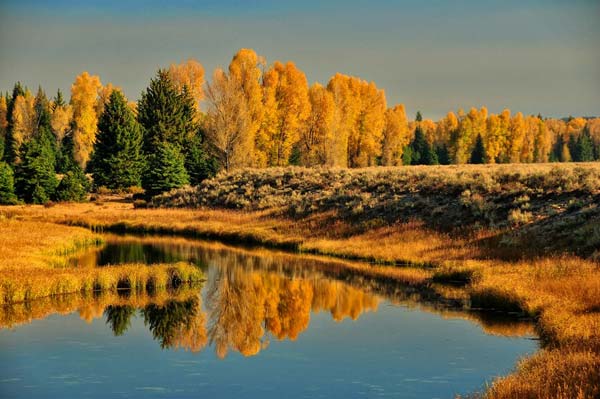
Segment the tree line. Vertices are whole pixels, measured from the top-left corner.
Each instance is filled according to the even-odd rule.
[[[305,74],[292,62],[267,64],[265,59],[250,49],[240,49],[226,69],[217,68],[207,83],[203,65],[193,59],[158,71],[137,102],[128,101],[119,88],[85,72],[75,78],[68,103],[59,89],[51,100],[40,87],[35,96],[18,82],[10,92],[0,96],[0,203],[13,203],[19,201],[43,203],[53,200],[82,200],[91,188],[124,189],[141,186],[149,196],[187,184],[196,184],[221,169],[228,170],[244,167],[260,168],[291,165],[341,167],[389,166],[423,164],[439,164],[590,161],[600,159],[600,119],[569,118],[565,120],[513,114],[507,108],[499,114],[490,114],[485,107],[449,113],[438,121],[423,118],[420,112],[410,121],[402,104],[388,107],[384,91],[371,82],[338,73],[324,86],[318,83],[309,86]]]

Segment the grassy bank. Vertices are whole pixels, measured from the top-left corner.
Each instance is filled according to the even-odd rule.
[[[489,398],[520,397],[564,397],[595,397],[600,385],[600,268],[598,263],[600,247],[599,164],[574,165],[480,166],[346,170],[275,169],[266,171],[246,171],[218,177],[195,189],[184,189],[158,198],[149,205],[159,209],[134,209],[133,202],[100,200],[93,203],[61,205],[48,208],[32,206],[0,207],[5,221],[71,225],[67,228],[85,232],[74,225],[100,230],[146,232],[220,239],[392,264],[409,264],[417,268],[372,267],[369,272],[376,275],[388,273],[392,279],[412,273],[416,284],[433,282],[462,284],[473,307],[517,312],[533,316],[544,347],[536,356],[523,361],[514,374],[495,382],[486,394]]]
[[[154,292],[201,280],[204,276],[195,266],[183,263],[172,265],[161,265],[154,267],[134,264],[115,267],[91,268],[76,268],[68,267],[68,259],[79,251],[99,243],[99,237],[87,229],[31,220],[20,220],[1,216],[2,220],[0,226],[0,305],[17,303],[50,296],[81,292],[129,290]]]

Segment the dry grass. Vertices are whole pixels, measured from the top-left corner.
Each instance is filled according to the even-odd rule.
[[[1,216],[0,231],[0,305],[21,302],[53,295],[90,291],[128,289],[140,291],[148,289],[159,290],[183,283],[197,281],[203,278],[202,272],[192,265],[186,264],[167,265],[149,267],[144,265],[129,265],[89,269],[67,267],[69,257],[78,251],[101,242],[99,236],[84,228],[67,226],[36,220],[23,220]]]
[[[499,379],[493,383],[484,396],[487,399],[533,399],[544,398],[567,399],[588,399],[600,397],[600,356],[597,352],[585,351],[578,351],[574,352],[561,350],[555,350],[549,351],[543,350],[529,358],[525,359],[519,363],[516,373]]]

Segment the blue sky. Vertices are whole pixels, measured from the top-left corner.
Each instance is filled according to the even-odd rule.
[[[304,1],[140,1],[0,0],[0,90],[9,90],[17,79],[33,88],[40,84],[50,93],[60,88],[67,92],[75,76],[84,70],[100,75],[102,82],[121,86],[128,97],[136,100],[157,68],[192,57],[203,63],[209,76],[216,66],[226,66],[237,49],[250,46],[269,60],[293,60],[306,74],[309,82],[325,82],[337,71],[372,80],[386,91],[388,105],[404,103],[411,114],[420,109],[426,117],[437,118],[451,110],[486,104],[492,113],[507,107],[514,111],[555,116],[600,114],[600,0],[576,1],[529,0],[479,1],[390,0]]]

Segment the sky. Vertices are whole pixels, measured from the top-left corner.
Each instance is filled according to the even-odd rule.
[[[237,50],[245,47],[254,49],[269,62],[291,60],[306,73],[308,81],[325,83],[337,72],[354,75],[375,83],[386,92],[388,106],[403,102],[411,115],[420,109],[425,118],[439,119],[449,111],[485,105],[493,113],[505,109],[552,117],[600,115],[600,0],[451,0],[304,0],[300,1],[250,0],[195,1],[121,0],[87,1],[77,0],[0,0],[0,91],[10,90],[17,80],[36,90],[39,84],[50,94],[60,88],[68,95],[75,76],[84,71],[99,75],[104,84],[109,82],[121,87],[130,100],[136,100],[159,68],[193,57],[203,64],[209,78],[215,67],[226,67]]]

